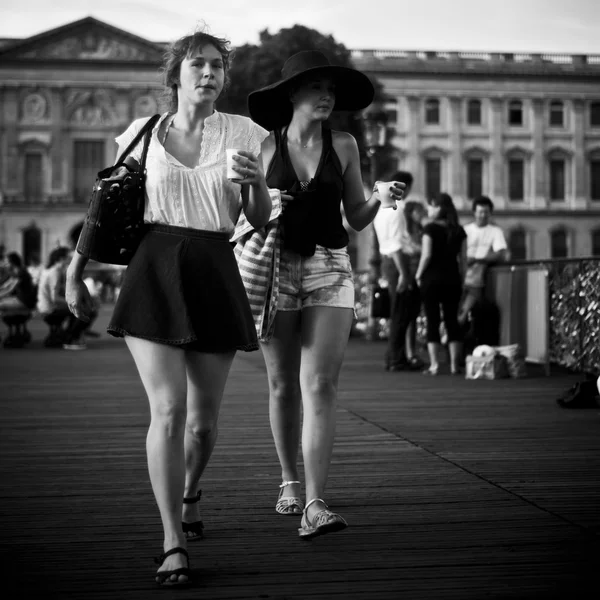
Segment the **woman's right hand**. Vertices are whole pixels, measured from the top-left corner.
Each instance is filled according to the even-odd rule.
[[[284,211],[289,202],[293,201],[294,197],[291,194],[287,193],[287,190],[282,190],[281,193],[281,202],[282,212]]]
[[[83,321],[89,322],[94,306],[91,296],[87,287],[80,278],[68,278],[66,282],[66,288],[65,297],[69,310],[74,316]]]

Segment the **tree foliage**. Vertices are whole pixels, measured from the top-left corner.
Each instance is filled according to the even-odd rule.
[[[230,72],[230,86],[218,103],[219,111],[248,116],[247,97],[253,91],[275,82],[281,78],[281,70],[285,61],[298,52],[308,50],[317,50],[323,52],[329,59],[332,64],[353,68],[350,51],[331,36],[326,36],[315,30],[301,25],[296,25],[290,28],[282,29],[273,35],[266,29],[259,33],[259,45],[247,44],[237,47],[232,57]],[[360,112],[335,111],[330,118],[332,128],[349,132],[356,138],[363,161],[368,161],[364,150],[363,129]],[[376,100],[383,98],[382,84],[371,78],[376,90]]]

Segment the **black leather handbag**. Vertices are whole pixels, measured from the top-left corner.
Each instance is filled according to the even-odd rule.
[[[108,264],[127,265],[135,253],[146,230],[143,220],[145,205],[145,165],[152,129],[160,118],[159,114],[153,115],[119,157],[115,164],[99,172],[93,188],[86,218],[77,245],[77,252],[89,259]],[[135,169],[123,162],[143,137],[143,149],[140,163]],[[109,179],[119,167],[125,167],[127,171],[126,175],[113,179]]]

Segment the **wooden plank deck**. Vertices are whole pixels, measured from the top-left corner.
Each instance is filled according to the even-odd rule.
[[[381,367],[382,344],[351,340],[340,384],[337,439],[327,498],[350,522],[349,530],[304,543],[297,538],[298,518],[277,516],[274,511],[279,474],[268,422],[265,372],[259,352],[237,356],[222,411],[219,440],[202,485],[206,540],[189,545],[196,584],[188,591],[156,589],[151,558],[161,551],[160,525],[147,475],[144,449],[148,412],[143,390],[124,344],[105,335],[81,353],[42,349],[43,324],[33,323],[34,342],[25,350],[0,350],[0,482],[0,524],[4,591],[7,598],[150,600],[154,598],[358,600],[407,599],[582,599],[597,598],[600,518],[600,410],[564,411],[553,401],[574,379],[569,376],[535,376],[519,381],[474,382],[448,376],[427,379],[418,374],[383,373]]]

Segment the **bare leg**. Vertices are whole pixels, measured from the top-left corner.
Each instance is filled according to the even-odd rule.
[[[430,360],[430,364],[429,371],[435,372],[439,370],[439,360],[441,345],[439,342],[428,342],[427,346],[428,348],[428,352]]]
[[[462,359],[462,342],[453,341],[449,343],[450,367],[452,373],[457,373],[459,372],[461,357]]]
[[[274,334],[270,342],[261,344],[267,370],[269,383],[269,414],[272,433],[281,468],[282,481],[299,481],[297,462],[301,428],[300,417],[301,397],[299,380],[300,360],[300,325],[301,315],[300,311],[278,311],[275,320]],[[292,484],[283,488],[282,497],[300,497],[301,493],[299,484]]]
[[[185,451],[185,497],[196,496],[201,476],[212,454],[218,435],[218,418],[222,397],[235,352],[219,354],[211,354],[189,351],[185,355],[187,382],[187,416],[184,441]],[[199,503],[183,505],[182,520],[187,523],[192,523],[200,520],[199,514],[200,510]],[[193,533],[188,533],[188,537],[195,537]]]
[[[135,362],[149,400],[151,420],[146,443],[149,473],[152,487],[158,506],[164,531],[164,551],[177,546],[186,548],[186,540],[182,531],[180,518],[185,477],[184,450],[184,434],[186,415],[186,382],[185,355],[182,350],[169,346],[152,342],[138,338],[127,336],[125,340]],[[171,570],[188,566],[185,557],[181,554],[176,554],[167,558],[158,571]],[[179,581],[185,581],[186,577],[180,574]],[[175,581],[178,576],[171,576]]]
[[[350,332],[353,316],[352,309],[325,307],[308,307],[302,313],[302,346],[300,376],[304,414],[302,445],[306,479],[306,496],[307,502],[315,498],[323,498],[332,455],[335,432],[335,416],[339,373]],[[307,516],[310,520],[315,514],[324,508],[321,502],[315,502],[309,507]]]
[[[405,341],[406,353],[407,359],[410,360],[414,358],[416,354],[416,325],[415,321],[411,321],[408,326],[405,337]]]

